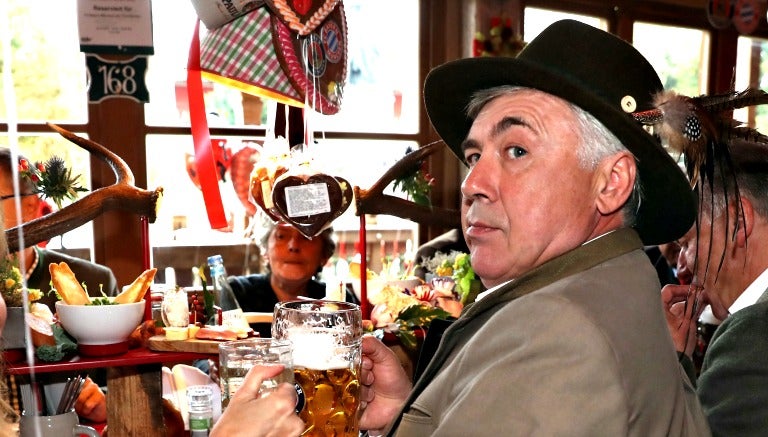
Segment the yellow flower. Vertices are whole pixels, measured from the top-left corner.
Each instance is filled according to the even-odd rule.
[[[30,303],[38,300],[42,298],[43,294],[42,293],[39,289],[28,289],[28,299]]]
[[[16,281],[14,279],[10,278],[6,278],[5,281],[5,288],[7,289],[11,289],[16,285]]]

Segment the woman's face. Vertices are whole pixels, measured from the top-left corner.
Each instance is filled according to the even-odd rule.
[[[288,281],[305,283],[309,281],[316,272],[320,266],[324,265],[327,260],[323,255],[323,243],[320,237],[309,239],[304,236],[296,229],[288,225],[280,224],[275,227],[268,240],[267,257],[272,275],[283,281]]]

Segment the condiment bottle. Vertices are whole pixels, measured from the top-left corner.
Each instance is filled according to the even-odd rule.
[[[211,387],[207,386],[200,385],[187,387],[188,414],[190,434],[191,437],[207,437],[213,424],[213,396]]]

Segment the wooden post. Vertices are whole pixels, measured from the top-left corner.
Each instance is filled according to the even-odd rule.
[[[107,411],[108,435],[111,437],[136,436],[160,436],[165,435],[165,425],[163,419],[161,373],[161,364],[148,364],[143,365],[120,367],[107,367],[108,390]]]

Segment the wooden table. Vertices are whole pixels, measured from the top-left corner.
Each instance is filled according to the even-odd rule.
[[[165,425],[163,419],[161,370],[163,365],[170,365],[178,363],[188,363],[198,359],[210,358],[209,354],[185,352],[157,352],[144,348],[138,348],[121,355],[105,357],[87,357],[75,356],[67,360],[55,363],[37,362],[32,366],[25,362],[7,363],[7,372],[15,374],[24,375],[32,373],[74,372],[98,368],[106,368],[108,393],[107,412],[108,433],[110,437],[135,436],[149,436],[164,435]]]

